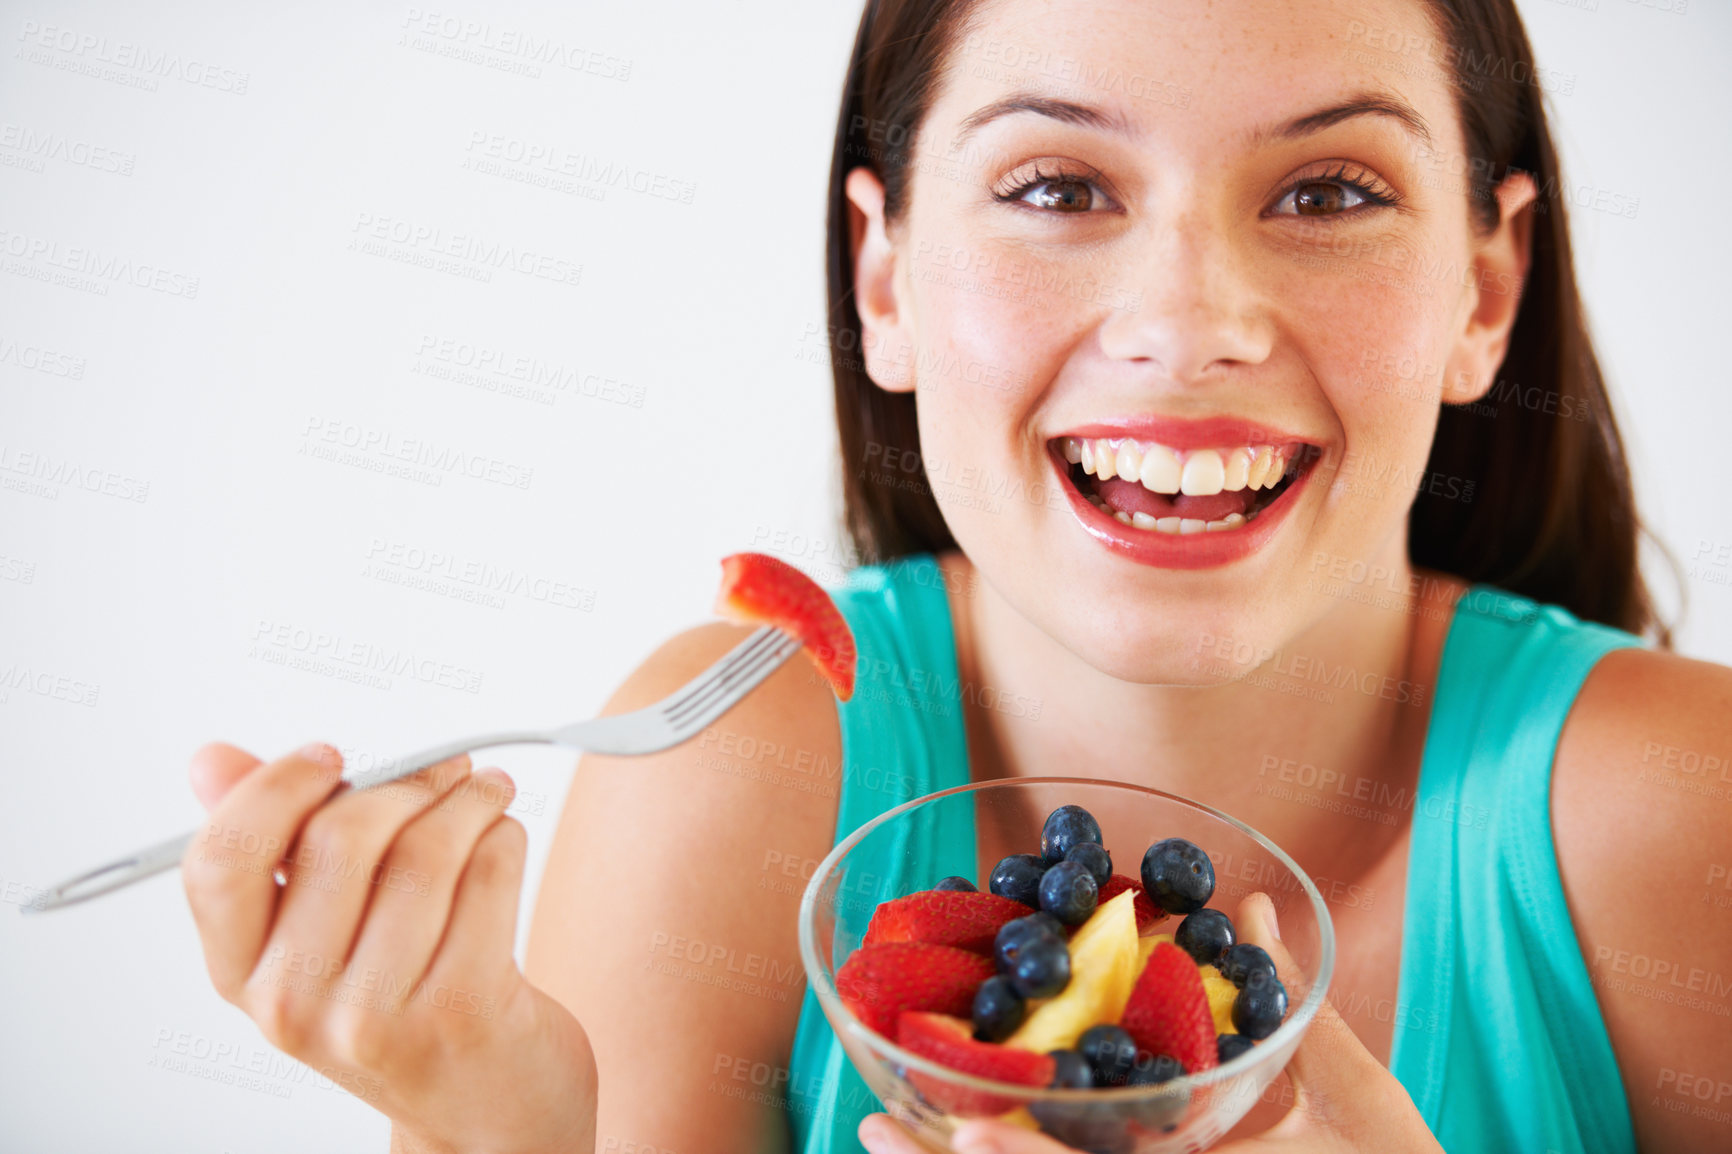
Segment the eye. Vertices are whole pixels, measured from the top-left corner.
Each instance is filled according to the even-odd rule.
[[[1095,201],[1094,190],[1088,182],[1075,180],[1053,181],[1042,180],[1029,186],[1015,198],[1021,202],[1065,212],[1087,212]]]
[[[1038,164],[1031,169],[1020,169],[1008,175],[992,193],[1000,201],[1026,205],[1036,209],[1062,214],[1079,214],[1102,211],[1116,207],[1111,198],[1102,190],[1098,175],[1092,172],[1047,168]]]
[[[1346,209],[1368,202],[1366,197],[1356,189],[1332,182],[1311,182],[1294,189],[1283,202],[1290,200],[1293,206],[1292,211],[1299,215],[1317,216],[1338,214]]]
[[[1367,171],[1341,166],[1327,173],[1303,178],[1288,187],[1270,211],[1273,215],[1290,215],[1308,217],[1328,217],[1349,215],[1367,207],[1387,207],[1400,203],[1401,197],[1383,181]]]

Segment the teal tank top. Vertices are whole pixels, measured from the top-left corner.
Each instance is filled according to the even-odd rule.
[[[1566,714],[1594,663],[1612,649],[1640,645],[1638,638],[1486,585],[1473,585],[1458,603],[1442,653],[1415,799],[1391,1067],[1444,1149],[1463,1152],[1518,1150],[1562,1154],[1636,1154],[1635,1138],[1622,1081],[1568,912],[1553,846],[1549,804],[1550,769]],[[836,841],[896,804],[969,781],[963,702],[943,573],[933,557],[923,555],[855,571],[834,596],[856,635],[860,660],[856,694],[839,708],[843,756]],[[806,992],[790,1059],[787,1116],[797,1154],[858,1153],[857,1124],[880,1106],[839,1046],[811,990]],[[973,830],[913,830],[941,857],[957,859],[939,872],[972,872]],[[899,868],[887,861],[882,870],[889,893],[900,886]]]

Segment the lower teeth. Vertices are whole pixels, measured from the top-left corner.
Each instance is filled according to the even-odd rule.
[[[1210,521],[1172,516],[1158,518],[1143,512],[1130,513],[1115,509],[1096,493],[1086,490],[1087,480],[1079,466],[1073,465],[1072,479],[1088,501],[1105,514],[1128,526],[1141,530],[1172,535],[1186,535],[1239,529],[1252,521],[1281,495],[1296,473],[1290,472],[1274,487],[1255,494],[1246,513],[1232,513],[1222,519]]]
[[[1122,523],[1138,529],[1173,535],[1183,535],[1230,530],[1239,528],[1255,518],[1257,511],[1253,510],[1248,516],[1233,512],[1223,519],[1211,521],[1173,516],[1157,518],[1143,512],[1129,513],[1114,509],[1098,496],[1089,495],[1087,499],[1098,509]]]

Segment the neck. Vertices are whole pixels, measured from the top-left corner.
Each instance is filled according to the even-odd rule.
[[[1069,776],[1111,778],[1176,793],[1232,813],[1286,847],[1340,841],[1342,807],[1368,814],[1365,833],[1405,831],[1432,695],[1437,658],[1459,582],[1430,575],[1417,580],[1402,556],[1376,604],[1342,598],[1268,660],[1236,681],[1204,687],[1148,686],[1121,681],[1095,670],[1027,620],[985,581],[952,580],[950,589],[974,587],[974,595],[953,596],[959,669],[964,685],[1009,690],[1040,709],[1008,711],[989,707],[1001,693],[967,693],[968,738],[975,779],[1008,776]],[[952,569],[969,566],[959,555],[945,560]]]

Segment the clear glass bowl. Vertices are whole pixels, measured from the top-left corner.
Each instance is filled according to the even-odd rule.
[[[1116,782],[1080,779],[1028,778],[977,783],[925,796],[882,814],[840,842],[820,865],[804,893],[799,918],[800,950],[808,981],[849,1058],[878,1099],[929,1149],[944,1152],[960,1118],[931,1104],[914,1082],[945,1090],[932,1096],[954,1101],[970,1092],[990,1094],[994,1105],[1033,1125],[1023,1106],[1046,1118],[1063,1115],[1084,1148],[1130,1154],[1201,1150],[1228,1133],[1287,1064],[1326,994],[1334,959],[1334,930],[1317,887],[1288,855],[1252,828],[1217,810],[1171,794]],[[1041,825],[1053,808],[1078,804],[1097,817],[1116,872],[1138,878],[1145,848],[1166,837],[1184,837],[1208,852],[1216,872],[1216,891],[1209,905],[1235,917],[1239,900],[1252,891],[1266,892],[1276,905],[1282,938],[1300,972],[1281,975],[1291,999],[1287,1018],[1271,1035],[1231,1063],[1155,1086],[1083,1090],[1038,1089],[972,1077],[913,1054],[866,1027],[845,1008],[835,989],[834,972],[859,945],[874,908],[883,901],[930,888],[947,874],[964,873],[982,887],[994,863],[1009,853],[1039,852]],[[1171,933],[1180,919],[1169,917],[1158,932]]]

